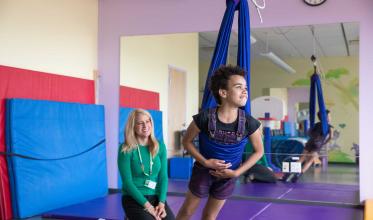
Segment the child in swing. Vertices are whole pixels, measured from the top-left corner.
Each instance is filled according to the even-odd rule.
[[[283,179],[287,182],[293,182],[293,183],[297,182],[301,175],[307,171],[315,160],[319,158],[319,153],[322,147],[326,144],[332,139],[333,135],[333,126],[330,125],[331,119],[331,115],[329,110],[326,110],[327,119],[328,127],[328,132],[326,136],[323,136],[322,126],[321,119],[321,114],[320,110],[317,114],[319,121],[315,124],[313,128],[308,131],[309,139],[306,144],[301,157],[298,162],[302,163],[302,168],[301,173],[285,175]]]
[[[190,124],[183,139],[183,145],[196,160],[194,164],[186,198],[178,214],[176,219],[182,220],[191,218],[199,204],[201,198],[208,197],[207,202],[203,210],[202,219],[216,219],[227,198],[233,193],[236,179],[255,164],[262,156],[264,151],[261,137],[260,126],[260,122],[245,113],[245,111],[239,108],[245,106],[248,99],[247,85],[245,78],[245,71],[237,66],[221,66],[211,77],[210,85],[210,89],[219,107],[202,110],[199,114],[193,116],[193,120]],[[254,152],[245,162],[241,164],[242,156],[244,148],[250,139],[253,146]],[[194,145],[193,140],[199,134],[199,152]]]

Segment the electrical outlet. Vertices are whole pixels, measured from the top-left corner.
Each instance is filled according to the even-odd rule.
[[[282,162],[282,172],[286,173],[290,172],[289,162]]]
[[[291,162],[290,165],[290,169],[292,173],[301,173],[302,168],[302,164],[299,162]]]

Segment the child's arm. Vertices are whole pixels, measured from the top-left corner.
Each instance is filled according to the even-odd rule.
[[[264,150],[261,133],[261,129],[259,127],[254,133],[249,136],[253,147],[253,154],[236,170],[227,169],[214,171],[210,171],[210,174],[219,178],[231,178],[238,177],[248,170],[250,168],[263,156]]]
[[[331,139],[332,141],[333,136],[333,132],[334,132],[333,126],[330,126],[329,129],[329,134],[327,140],[324,140],[326,141],[322,144],[325,144],[329,142]]]
[[[236,171],[236,175],[239,176],[245,172],[250,168],[263,156],[264,152],[264,148],[262,139],[261,130],[259,127],[254,133],[249,136],[251,142],[253,147],[253,153]]]
[[[217,170],[226,169],[230,167],[232,165],[229,163],[225,164],[225,161],[216,159],[207,159],[199,153],[199,152],[196,148],[193,143],[194,138],[199,134],[200,130],[197,126],[194,121],[192,121],[187,129],[182,141],[183,145],[188,152],[201,164],[206,167],[209,168]]]

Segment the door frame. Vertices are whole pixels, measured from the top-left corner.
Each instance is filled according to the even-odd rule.
[[[181,73],[184,74],[185,82],[185,98],[184,103],[185,108],[183,109],[185,113],[185,119],[183,125],[184,128],[188,127],[187,126],[187,104],[188,92],[187,94],[188,88],[187,71],[184,69],[171,64],[169,64],[168,67],[168,84],[167,82],[168,89],[167,87],[168,95],[167,100],[168,104],[167,111],[167,142],[169,142],[170,139],[169,134],[169,121],[170,111],[169,111],[171,106],[170,105],[169,95],[170,93],[170,88],[171,80],[170,73],[172,70],[176,70],[176,71]],[[169,151],[170,149],[170,156],[172,156],[182,154],[182,147],[180,142],[180,146],[173,146],[169,145],[172,143],[168,143],[168,145],[173,148],[168,148]]]

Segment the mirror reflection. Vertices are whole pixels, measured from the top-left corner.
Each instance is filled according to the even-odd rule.
[[[259,28],[251,30],[251,43],[250,98],[252,109],[252,116],[261,122],[263,135],[264,155],[255,166],[237,180],[233,196],[249,198],[279,199],[280,194],[295,189],[282,199],[358,204],[359,126],[358,122],[359,112],[358,92],[359,80],[359,23],[342,23],[288,27]],[[154,119],[156,136],[163,140],[167,148],[169,163],[169,194],[182,194],[187,192],[193,160],[183,146],[181,141],[187,127],[192,120],[192,116],[198,113],[201,104],[204,87],[218,32],[205,32],[144,36],[121,37],[121,73],[120,77],[121,87],[120,105],[122,109],[135,108],[142,108],[150,110]],[[316,154],[306,146],[310,138],[310,93],[311,77],[314,72],[314,63],[320,80],[326,109],[330,112],[330,134],[323,141]],[[319,195],[312,192],[317,187],[325,188],[341,187],[347,194],[344,198]],[[227,62],[235,66],[237,53],[237,32],[232,31]],[[252,151],[249,143],[246,147],[243,159],[250,157]],[[304,188],[307,192],[294,193],[298,188]],[[193,142],[197,148],[199,143],[197,137]],[[316,62],[310,61],[313,54],[316,58]],[[315,115],[319,110],[316,100]],[[121,114],[121,124],[125,121]],[[316,126],[319,120],[315,117]],[[307,193],[314,195],[306,197]]]

